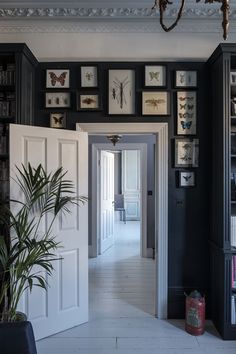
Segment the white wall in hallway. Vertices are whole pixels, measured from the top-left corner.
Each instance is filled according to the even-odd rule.
[[[208,58],[220,42],[223,42],[220,24],[218,24],[219,33],[179,33],[175,32],[167,33],[94,33],[68,33],[26,32],[2,33],[0,28],[0,43],[15,42],[25,42],[40,61],[60,61],[65,60],[69,61],[102,60],[110,60],[114,61],[125,60],[132,60],[136,61],[145,60],[155,60],[204,59]],[[227,42],[236,42],[236,33],[231,33]]]

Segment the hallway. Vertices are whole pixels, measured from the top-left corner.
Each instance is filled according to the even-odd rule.
[[[211,323],[207,323],[205,335],[195,338],[184,331],[184,321],[178,320],[159,320],[154,317],[154,268],[155,262],[151,259],[139,258],[139,239],[138,235],[139,227],[139,222],[127,222],[127,224],[118,223],[115,245],[106,251],[103,255],[89,261],[90,265],[89,275],[90,283],[90,319],[88,323],[37,342],[38,354],[190,354],[235,354],[236,341],[222,341],[217,335]]]

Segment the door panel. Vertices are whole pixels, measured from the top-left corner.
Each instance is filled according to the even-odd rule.
[[[101,187],[101,202],[100,215],[101,213],[100,220],[101,220],[100,224],[100,253],[102,253],[114,244],[114,207],[113,203],[114,199],[114,154],[106,151],[101,151],[100,163],[101,175],[100,173]]]
[[[126,220],[140,220],[140,161],[140,150],[123,150],[122,153],[122,194],[124,194],[124,198],[126,213]]]
[[[79,207],[75,205],[71,207],[71,213],[57,218],[53,231],[57,240],[63,246],[58,251],[57,256],[63,259],[54,262],[54,275],[48,279],[49,286],[46,292],[39,288],[35,288],[32,293],[26,292],[21,301],[20,310],[26,313],[33,325],[36,339],[42,338],[88,321],[88,238],[87,205]],[[76,195],[88,196],[88,150],[87,134],[69,131],[27,126],[10,125],[10,155],[11,173],[13,177],[16,171],[15,165],[20,166],[23,162],[24,166],[29,162],[36,167],[40,162],[47,172],[54,171],[61,166],[68,171],[66,177],[74,182]],[[16,184],[11,178],[11,198],[15,198],[20,195]],[[49,224],[51,215],[46,217],[45,225]]]

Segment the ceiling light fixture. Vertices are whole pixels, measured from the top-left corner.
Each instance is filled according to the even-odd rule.
[[[107,136],[107,138],[108,139],[112,142],[113,146],[115,146],[118,141],[119,143],[119,140],[123,137],[120,135],[111,135]]]
[[[177,14],[176,20],[168,27],[164,24],[164,12],[167,10],[168,6],[173,4],[173,2],[169,0],[155,0],[154,6],[152,8],[153,10],[158,9],[160,14],[160,24],[162,28],[165,32],[168,32],[175,28],[177,25],[182,16],[185,3],[185,0],[181,0],[181,4]],[[228,36],[229,18],[229,13],[230,9],[229,0],[205,0],[205,4],[209,3],[210,4],[217,2],[222,4],[221,6],[221,10],[223,13],[223,19],[222,23],[223,31],[223,36],[224,40],[226,40]],[[197,3],[201,1],[202,0],[196,0]]]

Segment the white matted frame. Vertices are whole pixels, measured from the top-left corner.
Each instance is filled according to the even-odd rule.
[[[112,133],[117,134],[156,134],[156,173],[155,182],[156,186],[155,190],[156,218],[155,236],[156,244],[155,252],[156,268],[156,295],[155,299],[156,313],[157,318],[167,319],[168,281],[168,123],[141,123],[137,124],[129,123],[78,123],[75,128],[79,131],[84,131],[90,134],[108,135]]]

